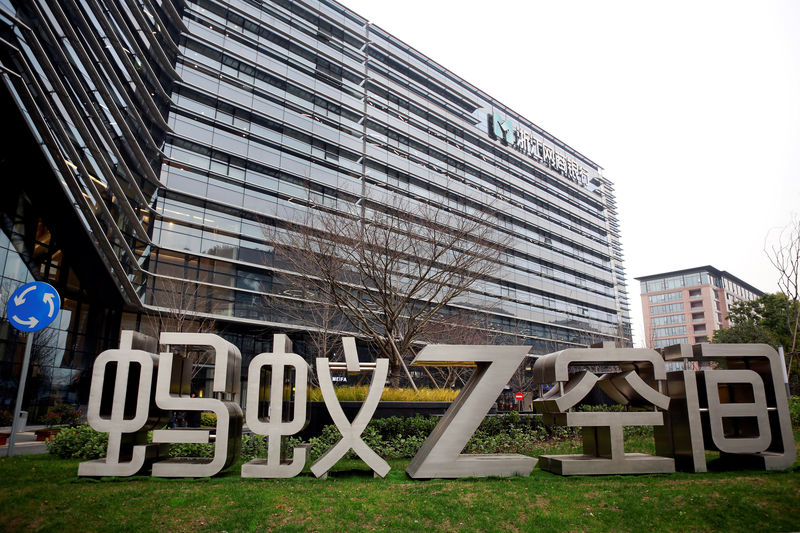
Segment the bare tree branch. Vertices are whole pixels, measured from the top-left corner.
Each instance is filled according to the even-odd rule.
[[[204,299],[201,294],[201,285],[177,279],[166,277],[156,277],[152,296],[152,306],[146,309],[144,316],[148,330],[146,333],[158,338],[161,332],[185,332],[198,333],[211,332],[215,330],[216,323],[214,319],[200,316],[195,311],[200,308]],[[190,349],[186,348],[182,353],[180,347],[173,348],[178,355],[190,358],[192,362],[192,378],[196,377],[211,361],[212,355],[211,350]]]
[[[491,216],[483,214],[469,218],[453,215],[448,210],[399,202],[389,207],[374,204],[365,199],[365,206],[360,214],[316,212],[303,222],[275,232],[276,261],[283,261],[296,276],[299,284],[311,289],[317,301],[330,304],[344,317],[349,328],[375,345],[381,354],[390,360],[392,385],[397,385],[403,373],[403,357],[409,355],[414,344],[420,341],[427,326],[475,282],[491,275],[498,267],[499,259],[505,248],[505,241],[493,227]]]
[[[800,327],[800,219],[795,217],[791,223],[782,229],[776,239],[769,245],[765,243],[765,252],[771,263],[778,273],[778,279],[777,284],[780,291],[787,297],[789,304],[787,315],[787,328],[790,334],[791,346],[786,347],[789,356],[788,371],[791,376],[793,369],[793,361],[798,351],[798,331]]]

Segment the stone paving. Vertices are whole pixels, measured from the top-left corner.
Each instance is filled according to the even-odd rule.
[[[36,441],[36,437],[34,431],[38,429],[44,429],[44,426],[27,426],[23,432],[17,434],[13,452],[13,455],[44,454],[48,452],[44,441]],[[6,457],[8,453],[8,444],[0,446],[0,457]],[[0,428],[0,432],[5,433],[10,433],[11,427]]]

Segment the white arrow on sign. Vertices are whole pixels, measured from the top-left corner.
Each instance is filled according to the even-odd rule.
[[[50,309],[48,315],[48,317],[52,317],[55,309],[53,299],[55,295],[51,293],[46,293],[43,297],[43,301],[48,304]]]
[[[25,321],[13,314],[12,319],[20,325],[27,326],[31,329],[35,327],[39,322],[36,318],[32,316],[26,321]]]
[[[26,302],[25,298],[26,294],[36,289],[35,285],[26,289],[18,295],[14,297],[14,302],[16,306],[19,306]]]

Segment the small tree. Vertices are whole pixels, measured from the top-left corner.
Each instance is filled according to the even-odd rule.
[[[765,251],[771,263],[778,272],[778,288],[785,296],[788,302],[785,324],[789,334],[788,343],[784,346],[789,356],[789,374],[793,373],[793,361],[798,352],[798,332],[800,328],[800,219],[795,218],[792,222],[782,230],[775,241],[770,245],[765,246]]]
[[[775,338],[767,329],[753,321],[747,321],[734,324],[728,328],[720,329],[715,331],[711,342],[717,344],[760,343],[774,346],[777,344]]]
[[[330,302],[357,334],[371,342],[390,363],[390,382],[397,387],[406,369],[403,360],[431,322],[442,314],[444,309],[476,282],[496,271],[505,243],[495,230],[489,215],[477,213],[470,217],[455,216],[446,210],[423,205],[415,206],[398,202],[390,206],[373,204],[364,198],[360,214],[346,214],[317,211],[306,220],[275,234],[276,263],[285,262],[306,287],[312,287],[320,302]]]

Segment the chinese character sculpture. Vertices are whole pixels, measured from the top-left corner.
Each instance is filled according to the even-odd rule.
[[[273,353],[262,353],[255,357],[249,365],[249,373],[253,386],[248,387],[247,396],[246,423],[255,434],[268,436],[268,455],[266,459],[255,459],[243,465],[241,471],[242,477],[274,478],[289,478],[298,475],[305,466],[307,445],[294,448],[292,460],[287,460],[281,457],[281,443],[282,437],[296,434],[304,428],[307,422],[307,391],[309,366],[303,358],[292,352],[292,343],[285,334],[275,334],[273,344]],[[285,376],[287,367],[293,368],[294,412],[291,420],[284,422],[283,417]],[[261,369],[267,366],[271,366],[268,419],[259,418],[259,402],[261,390]]]
[[[665,412],[671,399],[660,391],[667,377],[664,362],[658,353],[649,349],[619,349],[606,344],[603,348],[569,349],[543,356],[534,364],[534,378],[537,383],[555,383],[554,387],[543,397],[533,402],[535,410],[543,414],[543,421],[548,424],[583,427],[584,455],[545,455],[540,457],[542,469],[565,475],[655,473],[675,472],[675,464],[672,458],[624,452],[623,426],[663,425]],[[649,409],[624,412],[576,412],[571,409],[587,396],[596,384],[613,399],[626,406]],[[617,365],[619,371],[598,376],[585,367]],[[571,364],[576,372],[569,373]]]
[[[345,363],[330,362],[327,358],[317,358],[316,363],[319,382],[324,401],[331,417],[343,437],[323,454],[310,468],[315,477],[326,477],[329,470],[352,449],[373,471],[376,476],[386,477],[391,467],[362,440],[361,436],[377,407],[381,397],[389,371],[388,358],[379,358],[373,363],[361,363],[358,359],[354,337],[343,337]],[[372,372],[373,374],[367,396],[353,422],[349,422],[336,396],[330,370],[345,370],[349,373]]]
[[[241,390],[241,355],[237,347],[217,335],[206,333],[161,333],[160,343],[165,346],[202,346],[213,351],[214,376],[212,389],[216,398],[189,398],[192,362],[186,357],[175,358],[173,352],[161,352],[156,391],[156,403],[162,410],[213,411],[216,415],[214,456],[210,459],[202,458],[174,458],[152,464],[152,475],[163,477],[202,477],[214,475],[232,464],[238,456],[240,451],[243,414],[238,402]],[[154,430],[153,443],[210,443],[210,431],[205,429],[180,429]]]
[[[674,455],[678,469],[699,472],[707,471],[705,450],[719,451],[722,464],[762,468],[769,470],[790,468],[795,459],[795,449],[781,367],[783,363],[775,350],[768,345],[754,344],[704,344],[691,346],[683,344],[664,349],[664,358],[669,361],[683,361],[684,370],[668,372],[666,392],[672,398],[664,427],[655,428],[657,453]],[[700,370],[687,369],[690,367],[705,368]]]
[[[148,431],[165,423],[168,417],[163,411],[154,408],[153,396],[159,364],[159,357],[155,353],[158,344],[154,338],[130,331],[122,331],[119,349],[105,351],[97,357],[94,364],[90,394],[87,410],[87,419],[92,429],[109,434],[106,458],[80,463],[78,471],[79,476],[131,476],[143,472],[148,465],[160,457],[166,457],[168,450],[164,445],[146,443]],[[113,388],[106,385],[106,375],[113,373],[115,377]]]

